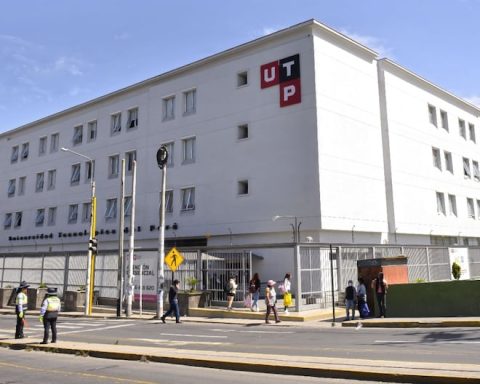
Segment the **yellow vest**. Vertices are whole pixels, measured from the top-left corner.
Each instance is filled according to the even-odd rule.
[[[61,306],[60,300],[58,297],[54,296],[50,297],[47,297],[46,299],[47,303],[47,307],[46,311],[49,312],[58,312],[60,309],[60,304]]]

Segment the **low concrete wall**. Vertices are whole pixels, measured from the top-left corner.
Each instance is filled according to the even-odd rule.
[[[425,283],[398,284],[390,286],[387,295],[387,317],[431,317],[454,316],[480,316],[480,280],[461,280],[459,281],[433,282]]]

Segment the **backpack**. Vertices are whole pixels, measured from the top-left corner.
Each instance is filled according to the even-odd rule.
[[[281,293],[285,293],[285,287],[283,283],[281,284],[279,284],[278,288]]]
[[[255,285],[253,282],[251,285],[250,283],[249,292],[249,293],[253,293],[252,294],[256,292],[256,290],[257,290]]]
[[[346,288],[346,297],[344,297],[348,300],[353,300],[355,299],[354,294],[355,294],[355,290],[353,286],[349,286],[347,287]]]

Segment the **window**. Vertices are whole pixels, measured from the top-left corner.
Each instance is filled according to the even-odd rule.
[[[471,175],[470,162],[468,158],[463,158],[463,162],[464,176],[466,178],[471,178]]]
[[[237,74],[237,86],[239,87],[244,86],[248,84],[248,73],[249,72],[245,71]]]
[[[173,213],[173,190],[166,190],[165,193],[165,212],[168,213]]]
[[[475,201],[477,202],[477,219],[479,219],[480,221],[480,200]]]
[[[26,177],[24,176],[19,178],[18,189],[18,195],[24,195],[25,193]]]
[[[480,172],[479,163],[476,161],[472,161],[473,175],[473,179],[476,181],[480,181]]]
[[[465,121],[461,119],[460,118],[458,122],[459,124],[459,132],[460,136],[464,138],[466,141],[466,130]]]
[[[135,108],[128,110],[128,115],[127,128],[130,129],[134,128],[138,126],[138,108]]]
[[[446,111],[440,110],[441,124],[443,129],[446,129],[444,130],[449,131],[448,120],[448,115]]]
[[[78,185],[80,181],[81,164],[77,163],[79,164],[76,164],[72,165],[71,174],[71,185]]]
[[[121,132],[121,113],[116,113],[111,116],[111,135],[113,135],[117,134]]]
[[[439,168],[437,169],[442,170],[441,162],[441,158],[440,151],[438,148],[432,148],[433,163],[434,167]]]
[[[50,170],[48,171],[47,180],[47,190],[53,190],[55,189],[56,181],[56,170]]]
[[[474,124],[470,123],[468,125],[469,133],[469,137],[472,142],[476,143],[476,139],[475,128]]]
[[[182,139],[183,153],[183,159],[182,164],[193,163],[195,162],[195,141],[196,141],[195,137],[191,137],[193,138]]]
[[[174,142],[168,142],[170,143],[165,143],[161,145],[164,146],[165,146],[167,150],[168,154],[167,165],[167,167],[173,167],[174,165]]]
[[[433,126],[437,127],[437,118],[436,107],[432,106],[433,105],[428,105],[429,120],[430,124],[435,125]]]
[[[456,196],[454,195],[449,194],[448,196],[449,204],[449,214],[453,216],[457,216],[457,215]]]
[[[125,196],[124,203],[124,217],[130,217],[132,214],[132,197],[130,196]]]
[[[10,179],[9,181],[7,193],[8,197],[13,197],[15,195],[16,185],[16,179]]]
[[[15,215],[14,228],[20,228],[22,224],[22,216],[23,216],[22,212],[16,212]]]
[[[453,174],[453,164],[452,155],[450,152],[446,151],[444,151],[444,155],[445,165],[446,170]]]
[[[247,139],[249,136],[249,128],[248,124],[242,124],[237,127],[237,138],[240,140]]]
[[[45,209],[37,209],[35,221],[35,225],[38,226],[42,226],[44,225],[45,217]]]
[[[77,145],[82,144],[83,140],[83,125],[78,126],[74,127],[73,141],[73,145]]]
[[[117,213],[117,199],[115,198],[113,199],[107,199],[107,204],[106,208],[105,217],[106,221],[111,221],[116,219]]]
[[[181,210],[184,211],[195,210],[195,188],[192,187],[188,188],[181,189],[181,197],[182,203]]]
[[[109,167],[108,174],[109,178],[114,178],[118,177],[119,173],[119,155],[114,155],[109,157]]]
[[[126,164],[126,172],[128,173],[132,173],[133,171],[134,161],[136,161],[136,151],[125,152]]]
[[[196,90],[194,89],[184,92],[184,115],[192,114],[196,112]]]
[[[47,137],[41,137],[39,140],[39,155],[41,156],[45,154],[46,154],[47,148]]]
[[[29,143],[24,143],[23,145],[22,143],[21,160],[26,160],[28,158],[29,152]]]
[[[95,161],[88,161],[86,162],[85,163],[85,182],[87,182],[91,181],[93,176],[94,176],[95,165]]]
[[[4,223],[4,229],[10,229],[12,225],[12,213],[7,213],[5,214]]]
[[[95,120],[90,122],[89,121],[87,128],[87,142],[91,142],[96,140],[97,136],[97,121]]]
[[[471,198],[467,198],[467,207],[468,217],[471,218],[475,219],[475,213],[474,200]]]
[[[51,226],[55,225],[56,221],[56,216],[57,208],[55,207],[50,207],[48,210],[48,218],[47,225]]]
[[[73,224],[77,223],[78,215],[78,204],[71,204],[73,205],[69,205],[68,218],[68,222],[69,224]]]
[[[59,150],[59,133],[54,133],[56,134],[52,134],[50,140],[50,151],[51,153],[56,152]]]
[[[36,174],[36,179],[35,192],[43,192],[44,186],[44,173],[42,172]]]
[[[19,151],[19,146],[16,146],[12,147],[11,159],[11,163],[14,163],[18,161]]]
[[[163,99],[163,120],[169,120],[174,119],[175,115],[174,113],[175,107],[175,96],[171,96]]]
[[[83,203],[82,208],[82,222],[89,222],[91,217],[91,203],[89,202],[85,203]]]
[[[437,213],[439,214],[444,215],[446,214],[445,205],[444,193],[438,192],[436,192],[437,208]]]
[[[237,194],[240,195],[248,195],[249,193],[249,184],[248,180],[242,180],[237,182]]]

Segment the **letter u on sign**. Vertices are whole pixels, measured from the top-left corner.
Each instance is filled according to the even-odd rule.
[[[265,88],[270,87],[279,83],[279,63],[280,62],[277,61],[262,65],[260,70],[261,76],[261,89]]]

